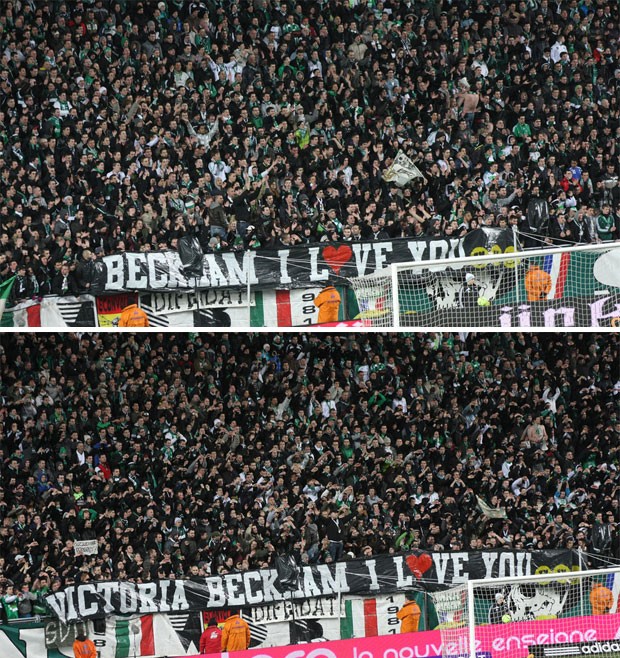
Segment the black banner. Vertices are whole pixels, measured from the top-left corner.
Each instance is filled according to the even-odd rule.
[[[544,551],[416,552],[394,556],[378,556],[374,558],[305,567],[300,570],[298,588],[293,592],[283,592],[278,586],[278,573],[276,569],[234,573],[195,580],[163,580],[145,583],[115,582],[99,582],[67,587],[63,591],[47,596],[46,601],[53,615],[65,623],[114,614],[144,614],[217,609],[225,607],[248,607],[291,599],[304,599],[341,594],[374,595],[405,590],[435,591],[473,579],[519,576],[579,569],[577,552],[565,550]]]
[[[278,250],[210,253],[202,256],[202,269],[196,262],[196,254],[184,247],[182,257],[176,252],[125,253],[103,257],[105,267],[97,272],[97,288],[106,292],[143,291],[155,292],[213,288],[236,288],[250,285],[254,288],[300,288],[324,283],[332,276],[348,278],[369,275],[394,263],[481,255],[488,252],[501,253],[513,247],[512,231],[486,228],[473,231],[463,238],[452,239],[434,238],[403,239],[365,242],[327,243]]]
[[[475,318],[469,320],[470,324],[480,327],[493,327],[506,329],[512,327],[530,328],[545,327],[620,327],[620,294],[606,294],[581,298],[572,297],[534,302],[526,302],[510,304],[495,304],[476,308]],[[437,309],[432,311],[402,313],[400,317],[401,327],[428,327],[443,328],[463,326],[463,311],[459,309]]]

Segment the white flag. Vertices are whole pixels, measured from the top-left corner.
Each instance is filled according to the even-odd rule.
[[[478,505],[482,513],[490,519],[507,519],[507,514],[505,508],[497,508],[493,507],[487,503],[480,496],[476,496]]]
[[[404,186],[412,180],[416,178],[426,178],[408,156],[401,150],[399,150],[391,165],[383,172],[383,179],[387,182],[393,182],[400,187]]]

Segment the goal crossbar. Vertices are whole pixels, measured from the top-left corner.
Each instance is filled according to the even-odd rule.
[[[539,574],[507,577],[494,577],[491,579],[471,579],[461,584],[469,589],[473,589],[477,586],[489,587],[493,586],[517,584],[521,582],[527,583],[532,582],[545,582],[554,579],[566,579],[572,577],[576,577],[583,578],[604,576],[614,574],[618,574],[620,570],[620,566],[617,567],[598,569],[552,572]]]

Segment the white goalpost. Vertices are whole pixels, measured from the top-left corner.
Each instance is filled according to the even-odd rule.
[[[370,275],[348,279],[357,299],[359,311],[357,318],[363,320],[366,326],[397,329],[409,327],[454,329],[459,328],[617,327],[620,323],[620,241],[588,245],[473,256],[455,259],[440,259],[394,264]]]
[[[526,658],[530,655],[540,658],[606,653],[600,644],[606,642],[611,654],[620,628],[620,615],[618,611],[618,596],[620,592],[620,567],[596,570],[553,572],[529,576],[473,580],[431,595],[438,616],[443,658],[478,658],[492,656],[496,658]]]

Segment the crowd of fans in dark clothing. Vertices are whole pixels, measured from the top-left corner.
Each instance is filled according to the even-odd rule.
[[[460,236],[480,226],[518,226],[527,245],[566,244],[614,240],[620,231],[619,3],[606,0],[491,2],[484,0],[190,0],[141,1],[137,0],[6,0],[0,10],[0,277],[19,276],[16,297],[88,291],[95,261],[108,253],[176,249],[180,236],[196,234],[204,250],[278,248],[326,240],[335,242],[419,236]],[[424,176],[401,188],[383,182],[382,175],[400,149],[414,162]]]
[[[618,334],[319,334],[101,334],[5,334],[0,336],[1,402],[0,572],[2,584],[36,596],[68,585],[104,579],[147,581],[167,577],[188,578],[273,566],[276,554],[291,551],[302,565],[415,549],[434,551],[452,550],[578,548],[596,561],[617,558],[620,487],[620,339]],[[83,555],[75,541],[97,540],[98,553]],[[507,518],[491,518],[481,513],[477,496]]]

